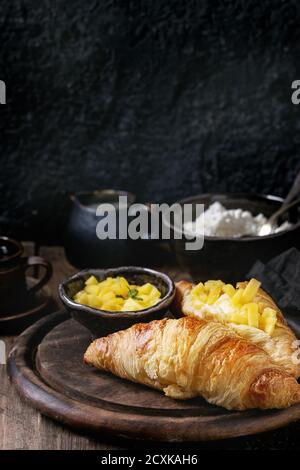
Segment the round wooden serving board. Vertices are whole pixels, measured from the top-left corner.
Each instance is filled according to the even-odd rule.
[[[166,397],[160,392],[118,378],[110,374],[101,372],[82,363],[83,355],[91,340],[90,333],[82,326],[70,318],[67,312],[63,311],[52,314],[39,321],[20,336],[9,357],[8,368],[12,380],[23,397],[44,414],[76,429],[101,434],[132,438],[174,442],[220,439],[252,434],[277,428],[300,418],[300,404],[285,410],[230,412],[224,409],[210,405],[202,399],[179,401]],[[293,321],[293,326],[300,338],[300,327]]]

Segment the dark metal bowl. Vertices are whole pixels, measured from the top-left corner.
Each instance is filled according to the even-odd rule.
[[[125,267],[106,269],[87,269],[79,272],[66,280],[59,285],[59,294],[62,301],[73,317],[91,331],[94,336],[104,336],[113,332],[127,328],[136,323],[145,322],[163,318],[171,303],[175,294],[175,289],[173,281],[165,274],[147,268],[146,267]],[[121,312],[111,312],[93,308],[76,303],[73,299],[75,294],[83,288],[85,280],[93,274],[100,281],[108,277],[123,276],[127,279],[129,283],[140,285],[149,282],[156,286],[160,290],[162,297],[160,301],[154,306],[135,312],[119,311]]]
[[[292,227],[279,233],[261,237],[257,236],[238,238],[204,237],[204,245],[202,249],[197,251],[187,251],[185,248],[186,238],[176,239],[172,236],[171,243],[172,249],[181,268],[190,273],[193,278],[199,281],[218,278],[228,282],[235,282],[244,279],[246,275],[256,260],[266,261],[292,247],[300,248],[300,213],[298,205],[280,221],[288,220],[293,223]],[[282,202],[282,198],[269,195],[259,195],[243,193],[224,193],[220,194],[203,194],[181,200],[178,204],[204,204],[206,210],[213,202],[218,201],[228,209],[239,208],[250,211],[255,215],[262,213],[268,217],[278,209]],[[171,224],[172,231],[174,236],[174,228]]]

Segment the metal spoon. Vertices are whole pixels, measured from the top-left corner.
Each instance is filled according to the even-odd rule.
[[[299,171],[290,190],[288,194],[284,200],[281,206],[267,221],[260,229],[258,235],[263,236],[268,235],[272,233],[276,227],[276,221],[278,217],[288,210],[294,205],[300,201],[298,200],[290,204],[293,199],[299,194],[300,190],[300,171]]]

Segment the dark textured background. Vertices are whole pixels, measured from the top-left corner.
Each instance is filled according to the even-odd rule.
[[[60,239],[66,196],[69,191],[109,187],[131,190],[137,193],[140,200],[173,201],[180,197],[205,191],[254,191],[281,194],[286,192],[299,165],[300,108],[291,104],[291,82],[299,77],[300,2],[296,1],[263,0],[239,1],[162,1],[0,0],[0,78],[7,84],[7,106],[1,106],[0,232],[29,238],[38,234],[45,241],[55,242]]]

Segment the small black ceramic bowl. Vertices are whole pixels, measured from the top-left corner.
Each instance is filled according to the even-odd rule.
[[[62,301],[73,317],[75,319],[91,331],[94,336],[99,337],[121,330],[126,329],[136,323],[143,323],[163,318],[173,300],[175,293],[175,289],[173,281],[165,274],[146,268],[144,267],[125,267],[106,269],[87,269],[79,272],[66,280],[59,285],[59,294]],[[148,282],[154,285],[161,293],[161,300],[155,305],[146,309],[133,312],[125,311],[113,312],[92,308],[88,306],[77,303],[73,300],[75,294],[79,291],[83,289],[85,281],[93,274],[100,282],[108,277],[124,276],[130,284],[141,285]]]

